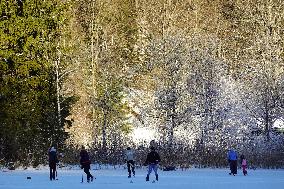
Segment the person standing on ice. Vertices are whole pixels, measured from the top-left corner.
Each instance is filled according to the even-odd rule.
[[[131,170],[133,175],[135,178],[135,167],[134,158],[134,154],[133,150],[129,147],[128,146],[125,152],[125,157],[124,157],[127,164],[128,172],[128,178],[131,178]]]
[[[87,178],[87,182],[90,182],[90,178],[91,180],[92,181],[93,181],[93,177],[90,172],[90,166],[91,162],[89,156],[89,155],[84,146],[83,145],[80,153],[80,159],[81,169],[84,169],[85,174],[86,172]],[[82,179],[83,181],[83,177],[82,175]]]
[[[248,175],[247,174],[247,169],[246,171],[247,167],[247,161],[244,155],[242,155],[240,156],[241,160],[241,163],[244,176]]]
[[[230,151],[229,149],[228,156],[228,160],[230,167],[230,171],[232,171],[228,174],[233,175],[235,176],[237,173],[237,161],[238,157],[236,152],[235,151],[231,149]]]
[[[146,181],[149,181],[149,177],[152,171],[153,170],[154,170],[157,182],[158,180],[158,174],[157,172],[158,168],[158,164],[161,160],[159,154],[156,152],[154,147],[152,146],[150,147],[151,151],[152,152],[148,153],[146,161],[144,165],[148,165],[148,173],[146,177]]]
[[[55,180],[56,172],[56,164],[59,162],[57,157],[57,153],[55,147],[51,147],[49,150],[49,159],[50,175],[50,180]]]

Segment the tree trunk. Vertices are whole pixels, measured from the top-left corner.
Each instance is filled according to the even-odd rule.
[[[106,141],[106,135],[107,121],[107,113],[108,112],[104,111],[103,123],[102,134],[102,150],[105,151],[106,151],[107,142]]]
[[[56,61],[55,62],[56,81],[56,87],[57,103],[57,122],[58,124],[57,129],[55,125],[54,130],[55,133],[53,133],[53,137],[52,138],[53,142],[56,142],[53,140],[57,140],[55,136],[56,136],[56,131],[57,133],[58,128],[61,128],[61,110],[60,93],[60,84],[59,71],[60,73],[59,69],[59,65],[61,60],[60,59],[60,53],[58,50],[58,60]]]
[[[269,114],[267,105],[266,103],[265,110],[265,134],[268,142],[269,140],[270,142],[270,125]]]
[[[97,98],[96,85],[97,74],[98,64],[98,58],[100,49],[99,46],[98,26],[95,26],[95,0],[92,0],[91,5],[91,22],[90,26],[91,40],[91,59],[92,77],[92,96],[93,100]],[[96,116],[96,112],[95,105],[93,105],[92,110],[92,121],[93,129],[97,128],[96,127],[96,122],[95,120]],[[94,143],[97,144],[97,140],[95,136],[94,141]],[[96,35],[96,42],[95,40],[95,36],[93,35]],[[94,31],[94,30],[96,30],[95,34]],[[95,50],[95,46],[96,48],[96,53]]]
[[[92,0],[91,7],[92,14],[91,21],[91,26],[90,30],[91,36],[91,59],[92,75],[92,88],[93,98],[97,97],[96,96],[95,85],[95,73],[94,56],[94,1]],[[95,109],[93,105],[92,112],[92,122],[94,126],[95,120]]]

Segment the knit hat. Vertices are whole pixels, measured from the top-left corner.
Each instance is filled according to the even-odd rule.
[[[53,147],[51,147],[50,152],[54,151],[55,153],[56,151],[57,150]]]

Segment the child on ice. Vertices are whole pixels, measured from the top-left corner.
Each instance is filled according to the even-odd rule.
[[[247,167],[247,160],[246,160],[244,155],[241,155],[241,163],[244,176],[248,175],[247,174],[247,169],[246,171]]]

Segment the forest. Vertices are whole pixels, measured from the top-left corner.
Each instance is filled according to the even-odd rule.
[[[60,160],[67,164],[78,164],[78,153],[83,144],[90,152],[93,163],[117,165],[123,164],[123,151],[129,146],[136,150],[136,163],[143,165],[150,141],[154,140],[162,159],[161,164],[165,166],[192,167],[218,167],[227,166],[227,150],[233,148],[240,154],[246,155],[251,167],[280,168],[284,166],[284,0],[0,0],[0,166],[5,166],[12,163],[16,166],[36,166],[47,163],[47,150],[52,145],[65,155]]]

